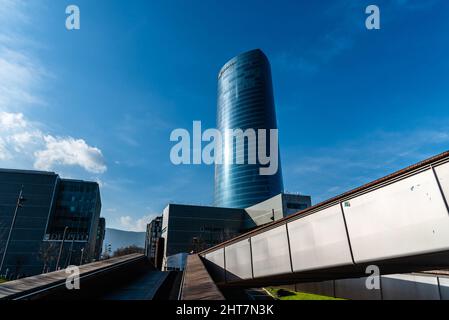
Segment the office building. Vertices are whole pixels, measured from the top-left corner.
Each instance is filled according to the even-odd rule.
[[[257,227],[266,224],[279,220],[292,214],[292,207],[301,208],[298,210],[294,209],[296,213],[311,206],[311,198],[308,196],[297,195],[279,194],[265,201],[245,209],[211,207],[187,205],[171,204],[164,210],[162,221],[162,238],[164,238],[165,247],[164,251],[164,264],[165,270],[173,270],[179,267],[179,263],[172,263],[181,259],[171,257],[179,254],[186,253],[199,252],[228,240]]]
[[[250,207],[245,210],[249,218],[245,220],[245,228],[248,230],[271,222],[276,221],[303,210],[312,206],[311,197],[297,194],[287,194],[283,193]]]
[[[101,204],[99,187],[97,183],[73,180],[62,179],[55,173],[47,172],[1,169],[0,174],[0,274],[11,279],[39,274],[43,272],[50,271],[72,264],[91,261],[94,257]]]
[[[45,237],[45,241],[61,243],[64,238],[64,244],[59,267],[75,264],[79,264],[82,258],[83,262],[95,260],[95,248],[101,208],[101,201],[98,183],[74,180],[60,179],[57,193],[54,213],[49,220],[49,225]],[[64,236],[64,230],[66,230],[65,239]]]
[[[310,196],[284,194],[280,161],[277,172],[273,175],[261,175],[261,163],[249,164],[247,160],[244,164],[238,164],[235,145],[237,141],[224,138],[224,164],[217,164],[215,175],[215,207],[193,206],[171,204],[163,211],[162,236],[164,240],[164,269],[179,269],[182,255],[193,252],[199,252],[233,238],[247,231],[283,218],[312,206]],[[218,129],[223,132],[229,129],[267,129],[277,129],[277,125],[272,86],[271,69],[268,59],[261,50],[254,50],[242,54],[229,61],[220,71],[218,79],[218,112],[217,117]],[[246,140],[244,148],[247,158],[250,145]]]
[[[162,222],[163,218],[164,217],[160,216],[151,221],[151,223],[147,225],[147,228],[145,240],[145,255],[151,260],[156,258],[158,239],[161,238],[162,232]]]
[[[99,220],[97,231],[95,246],[95,248],[94,259],[98,261],[99,260],[101,259],[103,244],[105,236],[106,230],[106,219],[101,217]]]
[[[312,206],[312,201],[310,196],[303,195],[297,194],[291,194],[283,193],[282,196],[282,201],[284,213],[284,217],[286,217],[304,210]]]
[[[221,133],[228,129],[240,129],[244,131],[248,129],[267,129],[277,129],[277,124],[273,92],[272,80],[270,63],[264,53],[260,50],[254,50],[242,54],[232,59],[221,69],[218,79],[218,93],[217,126]],[[252,164],[246,159],[245,164],[237,164],[236,145],[236,139],[224,139],[224,164],[217,164],[215,176],[215,206],[230,208],[246,208],[271,198],[283,192],[282,172],[279,159],[277,172],[273,175],[261,175],[259,170],[263,167],[258,160],[256,164]],[[249,145],[246,140],[244,148],[246,158],[248,158]],[[225,152],[232,149],[234,152]],[[266,150],[271,150],[268,145]]]
[[[199,252],[205,249],[230,239],[242,233],[244,229],[244,221],[246,214],[243,209],[234,209],[211,207],[171,204],[163,212],[162,236],[165,240],[164,264],[167,268],[167,261],[168,257],[178,254],[183,253]]]
[[[54,209],[54,201],[57,189],[57,185],[59,180],[57,175],[53,173],[12,170],[0,170],[0,275],[13,278],[29,275],[33,275],[41,273],[45,267],[43,262],[40,261],[40,253],[44,237],[46,233],[50,215]],[[11,238],[4,259],[7,241],[11,228],[17,203],[22,190],[23,195],[22,206],[18,208],[14,226],[11,233]],[[41,256],[45,256],[44,251]]]

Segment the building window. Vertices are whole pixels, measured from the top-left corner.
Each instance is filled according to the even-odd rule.
[[[287,203],[287,208],[290,209],[300,210],[304,210],[308,208],[308,205],[303,203]]]

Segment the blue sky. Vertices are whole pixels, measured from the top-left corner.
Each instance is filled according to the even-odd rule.
[[[250,49],[261,48],[268,56],[272,65],[285,187],[287,191],[311,194],[315,203],[449,149],[449,19],[449,3],[444,0],[412,0],[368,1],[360,0],[292,1],[140,0],[126,1],[118,0],[26,1],[0,0],[0,167],[48,170],[56,171],[64,177],[97,180],[101,185],[104,215],[109,227],[138,231],[170,202],[204,204],[212,204],[214,168],[206,166],[173,166],[170,161],[170,133],[177,128],[191,128],[193,120],[202,120],[204,128],[215,128],[217,74],[222,65],[233,56]],[[65,30],[65,7],[70,4],[79,5],[81,12],[81,31]],[[369,31],[365,28],[365,7],[376,3],[381,9],[381,30]]]

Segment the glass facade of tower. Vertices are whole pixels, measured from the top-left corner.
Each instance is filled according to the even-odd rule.
[[[218,82],[218,102],[217,125],[222,134],[227,129],[240,129],[244,131],[250,129],[277,129],[277,123],[274,102],[271,72],[271,68],[268,59],[261,50],[254,50],[242,54],[229,61],[220,72]],[[257,164],[248,164],[248,143],[245,139],[245,164],[236,164],[236,139],[224,139],[224,164],[217,164],[215,175],[215,205],[220,207],[237,208],[246,208],[275,196],[283,191],[282,173],[279,160],[279,169],[275,175],[268,176],[260,175],[261,164],[257,160]],[[226,150],[235,150],[230,155]],[[266,135],[269,137],[269,130]],[[266,150],[270,150],[268,145]]]

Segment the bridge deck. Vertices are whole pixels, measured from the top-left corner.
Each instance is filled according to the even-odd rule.
[[[13,299],[25,296],[28,294],[34,294],[42,290],[48,289],[54,286],[64,285],[68,275],[63,269],[55,272],[39,275],[18,280],[5,283],[0,285],[0,300],[5,299]],[[103,272],[111,268],[145,258],[140,254],[133,254],[127,256],[114,258],[81,266],[79,267],[80,273],[80,277],[84,277]]]
[[[219,287],[232,286],[259,286],[362,277],[366,274],[366,266],[377,265],[383,275],[445,269],[449,266],[449,151],[439,155],[348,192],[281,220],[268,224],[200,253],[204,259],[207,267]]]
[[[203,263],[201,259],[198,255],[190,255],[187,260],[187,264],[184,276],[184,279],[182,287],[181,300],[226,300],[222,294],[210,276]]]

